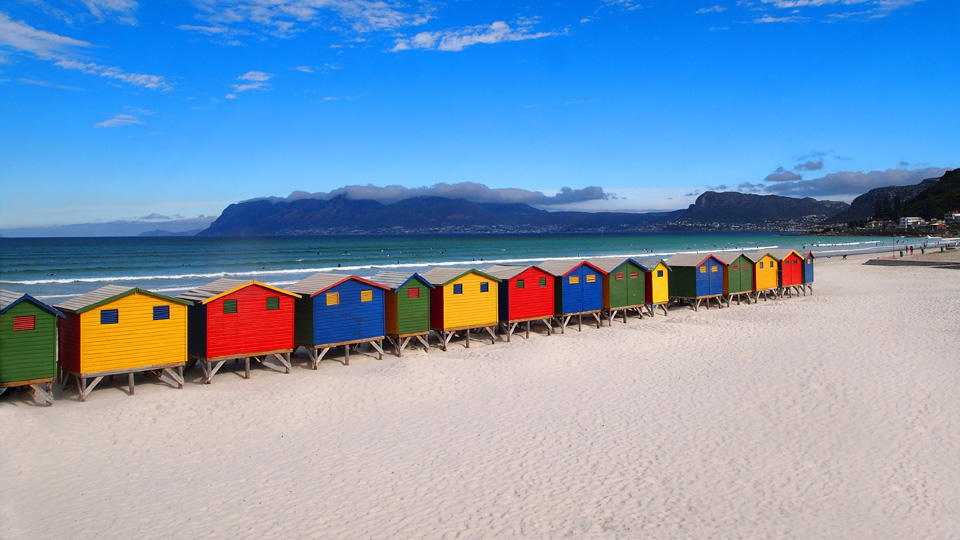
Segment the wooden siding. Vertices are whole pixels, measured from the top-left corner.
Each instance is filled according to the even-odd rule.
[[[353,279],[349,279],[313,297],[313,346],[374,338],[385,335],[385,313],[384,290]],[[339,304],[327,305],[325,300],[327,292],[338,292],[340,297]],[[366,290],[372,290],[372,301],[361,302],[361,293]]]
[[[58,361],[60,365],[69,370],[75,372],[80,372],[81,365],[80,361],[81,355],[81,332],[80,315],[72,313],[64,313],[65,318],[60,324],[58,332],[59,351],[58,356]]]
[[[697,266],[673,266],[670,275],[669,287],[671,296],[694,298],[721,295],[724,290],[722,265],[716,258],[709,257]]]
[[[602,274],[589,266],[582,264],[563,276],[557,278],[556,293],[557,293],[555,309],[558,315],[574,314],[601,310],[603,306],[603,291]],[[593,276],[593,281],[588,281],[589,276]]]
[[[437,296],[441,299],[440,313],[432,317],[431,326],[435,328],[457,328],[491,326],[498,322],[498,282],[476,273],[470,272],[433,290],[437,293],[441,288],[443,293]],[[453,294],[456,285],[462,285],[463,294]],[[488,292],[481,292],[481,286],[484,282],[488,284]],[[431,310],[435,306],[432,301]]]
[[[778,263],[774,258],[769,255],[765,255],[755,264],[754,273],[754,290],[759,291],[772,289],[778,287]]]
[[[294,334],[294,298],[256,284],[252,284],[206,304],[206,357],[210,358],[289,349],[293,348]],[[235,301],[237,308],[235,313],[224,313],[224,303],[228,301]],[[279,309],[267,310],[267,298],[279,298]]]
[[[554,315],[554,277],[548,273],[535,267],[531,267],[516,276],[499,284],[499,318],[501,322],[535,318],[548,318]],[[524,288],[518,288],[518,280],[524,281]],[[541,278],[545,278],[545,286],[540,286]]]
[[[139,293],[134,293],[79,315],[81,333],[79,374],[133,369],[155,365],[183,362],[187,360],[187,306]],[[118,324],[100,325],[100,312],[105,309],[117,309],[119,318]],[[170,319],[153,321],[153,306],[168,305],[170,309]]]
[[[430,287],[415,278],[410,280],[395,292],[385,292],[386,332],[389,335],[396,335],[426,332],[430,330]],[[408,297],[410,289],[419,289],[419,296],[415,298]]]
[[[636,264],[628,260],[605,276],[602,276],[603,286],[603,309],[617,309],[642,305],[645,300],[645,290],[644,271]],[[622,278],[617,280],[618,276]]]
[[[724,267],[724,294],[730,294],[748,292],[753,291],[753,262],[741,254],[728,265]]]
[[[802,274],[803,258],[794,252],[783,259],[780,263],[780,286],[784,287],[798,285],[802,283]]]
[[[652,304],[669,302],[669,287],[670,273],[665,264],[661,261],[657,266],[646,273],[645,288],[645,301]],[[662,276],[657,276],[657,271],[663,271]]]
[[[808,254],[805,258],[803,266],[802,277],[802,283],[814,283],[814,275],[815,258],[812,254]]]
[[[57,316],[25,299],[0,315],[0,383],[20,382],[53,377],[55,372],[57,347]],[[14,331],[14,317],[34,317],[34,328],[30,330]]]

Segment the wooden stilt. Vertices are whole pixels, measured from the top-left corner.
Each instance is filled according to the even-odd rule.
[[[245,357],[244,360],[244,378],[246,379],[250,379],[250,357]]]
[[[134,375],[131,371],[131,373],[128,373],[128,380],[129,392],[130,396],[135,395],[135,390]]]

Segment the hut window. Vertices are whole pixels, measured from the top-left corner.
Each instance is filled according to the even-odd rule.
[[[657,273],[657,277],[663,277],[663,270],[658,270]]]
[[[153,320],[168,320],[170,317],[170,308],[166,304],[161,306],[153,306]]]
[[[775,268],[776,265],[774,261],[771,261],[769,267],[770,268]]]
[[[110,310],[100,310],[100,316],[101,324],[118,324],[118,309],[112,309]]]
[[[764,263],[761,261],[759,264],[759,268],[762,269],[764,268]]]
[[[523,279],[518,279],[517,282],[516,288],[518,289],[522,289],[525,287],[525,283]]]
[[[579,276],[570,276],[569,279],[569,283],[572,284],[579,284]]]
[[[702,273],[706,273],[707,271],[705,266],[701,266],[700,268],[699,266],[699,272]]]
[[[489,291],[489,283],[487,282],[481,282],[480,285],[480,292],[484,292],[484,293]]]
[[[330,292],[326,294],[326,305],[328,306],[339,305],[340,301],[339,300],[339,292]]]
[[[275,310],[279,310],[280,306],[279,297],[268,297],[266,300],[266,308],[268,311]]]
[[[453,293],[458,295],[463,293],[463,285],[461,284],[454,284],[453,289]]]
[[[420,296],[420,288],[418,287],[413,287],[409,289],[407,294],[408,298],[419,298]]]
[[[807,259],[806,264],[808,264],[808,265],[812,264],[812,260],[811,259]]]
[[[624,278],[624,274],[621,272],[615,274],[615,280],[623,280]]]
[[[718,271],[718,267],[716,266],[711,266],[711,272],[716,272]]]
[[[596,281],[596,275],[594,274],[590,274],[586,276],[586,279],[587,283],[592,283]]]
[[[630,279],[638,279],[639,277],[639,273],[638,271],[634,271],[630,273]]]
[[[547,285],[547,280],[545,277],[541,277],[539,281],[540,285],[540,287],[546,287]]]
[[[14,319],[13,331],[27,331],[35,329],[35,316],[31,315],[32,316],[15,316]]]
[[[361,292],[361,302],[371,302],[373,299],[373,291],[371,290],[364,290],[362,291]]]
[[[238,309],[238,301],[234,299],[235,300],[225,300],[223,304],[223,314],[233,314],[237,313]]]

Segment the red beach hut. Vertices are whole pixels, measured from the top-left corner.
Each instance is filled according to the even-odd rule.
[[[519,325],[525,324],[527,339],[529,337],[531,325],[539,321],[547,326],[547,335],[552,334],[552,320],[554,313],[554,276],[535,266],[522,266],[494,265],[484,272],[502,280],[498,288],[499,299],[498,306],[500,327],[505,331],[508,343],[512,334]]]
[[[262,363],[272,356],[281,364],[287,374],[291,371],[290,356],[294,348],[294,307],[297,294],[255,281],[246,281],[231,279],[221,279],[182,294],[178,297],[191,303],[188,312],[188,343],[189,357],[198,361],[202,367],[206,383],[210,384],[212,378],[228,360],[244,358],[245,378],[250,378],[250,358]]]
[[[799,295],[803,282],[803,273],[804,257],[794,250],[790,249],[779,249],[768,252],[780,261],[778,272],[778,278],[781,297],[792,291]]]

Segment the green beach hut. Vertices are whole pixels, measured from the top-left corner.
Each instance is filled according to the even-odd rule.
[[[608,273],[602,276],[604,312],[608,319],[608,325],[620,313],[625,324],[628,313],[634,310],[642,319],[645,302],[645,275],[648,269],[632,258],[624,259],[617,257],[590,258],[590,263]]]
[[[742,297],[745,297],[748,305],[754,289],[753,282],[753,269],[756,262],[748,254],[741,253],[723,269],[724,292],[728,306],[735,298],[739,306]]]
[[[10,387],[31,386],[35,398],[39,397],[49,405],[53,403],[51,387],[56,372],[57,362],[57,331],[59,319],[65,317],[58,310],[28,295],[0,289],[0,395]]]
[[[397,356],[401,358],[403,349],[414,339],[423,345],[425,351],[429,353],[430,313],[430,290],[435,287],[417,273],[412,274],[393,271],[380,271],[369,280],[389,288],[385,295],[385,334],[388,341],[393,347]]]

